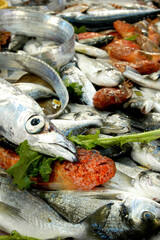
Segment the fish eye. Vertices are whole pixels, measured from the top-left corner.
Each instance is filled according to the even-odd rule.
[[[32,116],[31,119],[30,117],[26,123],[25,127],[27,132],[30,133],[36,133],[40,132],[43,128],[45,124],[45,120],[44,120],[43,116],[37,115]]]
[[[154,219],[155,218],[154,214],[150,213],[152,212],[145,211],[142,213],[142,217],[145,221],[149,221]]]

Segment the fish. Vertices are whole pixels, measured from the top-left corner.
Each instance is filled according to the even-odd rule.
[[[41,78],[51,86],[55,91],[61,103],[59,111],[54,114],[50,114],[49,113],[48,118],[55,118],[59,116],[64,110],[68,104],[69,98],[68,92],[62,80],[55,70],[49,65],[46,63],[23,52],[16,53],[8,52],[0,52],[0,69],[4,68],[8,70],[23,70],[36,75]]]
[[[80,69],[75,66],[71,63],[68,64],[63,66],[60,70],[60,74],[62,78],[63,81],[67,80],[70,83],[77,83],[82,86],[82,91],[83,91],[81,99],[82,103],[88,104],[89,105],[93,105],[93,97],[96,92],[96,90],[94,86],[91,82]]]
[[[79,53],[82,53],[89,56],[94,57],[105,58],[109,56],[107,52],[104,50],[94,46],[90,46],[86,44],[83,44],[79,42],[75,41],[75,51]]]
[[[51,121],[66,137],[70,135],[70,134],[75,135],[84,134],[89,128],[94,127],[96,128],[101,127],[103,126],[102,121],[100,119],[92,120],[80,120],[74,121],[76,120],[58,119],[53,119],[55,120],[51,120]]]
[[[12,84],[17,87],[23,92],[27,94],[31,97],[36,100],[38,99],[45,98],[53,97],[57,97],[57,94],[56,96],[55,92],[48,88],[42,85],[39,84],[19,82],[17,83]]]
[[[131,157],[134,161],[140,164],[145,167],[150,169],[154,171],[160,172],[160,159],[159,142],[157,141],[150,141],[152,142],[144,143],[137,143],[139,142],[132,143]]]
[[[77,61],[78,66],[81,70],[87,77],[90,81],[96,85],[106,87],[114,87],[119,85],[124,79],[120,71],[115,68],[115,67],[99,58],[93,59],[86,56],[82,54],[76,54],[78,60]]]
[[[112,26],[113,28],[113,22],[117,20],[117,19],[131,23],[135,23],[136,22],[144,19],[149,17],[151,18],[155,18],[160,12],[160,10],[158,9],[137,10],[125,10],[121,11],[121,9],[119,10],[108,10],[108,15],[104,16],[94,16],[87,14],[82,14],[84,13],[78,14],[76,13],[72,15],[71,14],[69,15],[63,13],[59,14],[59,16],[73,24],[84,25],[91,29],[97,27],[97,31],[99,28],[99,32],[101,30],[111,29]]]
[[[123,71],[123,76],[128,78],[130,80],[143,87],[151,88],[153,89],[160,90],[160,82],[158,80],[156,81],[151,80],[153,79],[147,78],[143,78],[143,76],[138,72],[134,69],[128,66],[125,69],[124,73]]]
[[[10,83],[3,79],[0,79],[0,86],[1,92],[0,103],[0,112],[3,112],[3,117],[0,122],[0,134],[6,138],[6,139],[15,144],[18,145],[25,140],[27,140],[33,150],[52,156],[61,156],[68,159],[70,161],[77,161],[76,153],[76,149],[72,142],[68,141],[58,130],[50,120],[44,115],[43,111],[36,101],[27,95],[26,95],[17,88]]]
[[[113,35],[108,35],[104,36],[106,35],[101,35],[101,36],[89,38],[84,39],[80,39],[79,42],[79,43],[86,44],[91,46],[95,46],[100,47],[109,43],[113,40],[114,36],[113,38]]]
[[[116,166],[116,173],[114,177],[107,182],[102,185],[105,187],[111,189],[115,189],[122,190],[126,192],[130,192],[135,194],[136,195],[152,199],[153,200],[158,202],[160,201],[159,192],[160,178],[160,174],[156,172],[154,172],[146,168],[138,166],[132,166],[128,165],[128,161],[125,163],[127,164],[121,163],[121,159],[119,159],[119,162],[115,162]],[[130,158],[129,161],[131,161]]]
[[[134,195],[126,195],[128,196],[121,195],[121,198],[112,198],[111,194],[107,194],[107,190],[97,188],[96,190],[82,192],[78,191],[63,191],[45,192],[37,193],[44,199],[49,203],[51,207],[60,213],[66,219],[70,222],[74,222],[74,224],[81,223],[85,219],[88,221],[89,227],[87,232],[89,240],[94,239],[102,239],[102,237],[110,240],[114,239],[117,240],[121,239],[125,240],[129,239],[132,240],[136,238],[141,239],[146,236],[151,235],[159,225],[159,203],[149,199]],[[94,236],[90,234],[94,234]]]
[[[132,95],[129,100],[124,103],[123,106],[125,108],[137,109],[143,114],[147,114],[152,111],[155,107],[155,102],[145,94],[144,93],[144,92],[139,89],[135,87],[133,87],[132,90]]]
[[[17,50],[23,49],[23,47],[28,40],[30,38],[24,35],[22,35],[12,34],[11,37],[11,39],[8,45],[8,50],[14,52],[19,51]]]
[[[0,217],[1,221],[0,226],[0,230],[4,231],[10,234],[15,229],[20,235],[27,236],[35,238],[44,239],[56,239],[60,238],[62,239],[66,237],[71,237],[80,238],[82,233],[84,233],[87,227],[84,223],[80,224],[73,224],[66,221],[54,210],[39,197],[30,191],[18,189],[13,183],[11,178],[3,171],[1,169],[0,176]]]

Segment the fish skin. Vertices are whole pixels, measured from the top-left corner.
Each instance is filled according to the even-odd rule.
[[[75,42],[75,51],[81,53],[82,53],[89,56],[93,57],[106,58],[109,56],[107,52],[104,50],[94,46],[89,46],[89,45],[78,42]]]
[[[88,105],[93,105],[93,97],[96,92],[96,90],[92,83],[90,81],[80,69],[75,66],[71,63],[68,64],[64,66],[60,69],[60,73],[63,80],[63,81],[68,80],[70,84],[75,82],[82,86],[82,91],[83,91],[81,99],[82,103],[84,103]]]
[[[155,201],[160,201],[159,192],[160,194],[160,174],[156,172],[151,171],[146,168],[138,166],[130,166],[126,164],[121,163],[121,161],[119,162],[115,162],[116,166],[116,172],[114,177],[107,182],[102,185],[105,187],[111,189],[123,190],[123,191],[132,193],[136,195],[144,197],[149,198]]]
[[[13,143],[17,145],[26,140],[27,140],[32,149],[39,152],[52,156],[61,156],[68,159],[70,161],[77,161],[76,153],[76,149],[73,143],[67,140],[50,121],[44,114],[40,106],[30,97],[26,95],[17,88],[10,83],[4,80],[5,79],[0,79],[0,112],[3,112],[3,117],[0,121],[0,134],[4,136],[8,140]],[[32,121],[36,121],[32,125]]]
[[[58,239],[59,237],[62,239],[66,237],[79,237],[86,228],[83,223],[75,225],[64,220],[57,212],[47,205],[44,201],[34,194],[29,191],[25,190],[20,190],[13,184],[12,180],[5,172],[1,170],[0,173],[0,230],[10,233],[14,230],[18,231],[21,235],[33,237],[43,239]]]
[[[106,189],[98,188],[91,191],[69,191],[39,192],[38,194],[48,202],[52,208],[59,212],[66,219],[71,222],[78,223],[86,219],[85,223],[88,226],[87,231],[87,235],[89,240],[94,239],[102,239],[117,240],[121,239],[125,240],[129,239],[131,240],[135,239],[140,239],[155,230],[149,227],[147,221],[145,221],[145,215],[146,211],[152,216],[153,213],[156,217],[153,221],[155,225],[159,226],[160,222],[160,204],[148,199],[129,194],[124,196],[124,194],[108,194]],[[148,227],[150,232],[146,231]],[[97,229],[97,224],[98,226],[98,232]]]
[[[131,158],[136,162],[140,164],[145,167],[154,171],[160,172],[160,154],[159,147],[160,149],[159,142],[157,141],[150,141],[152,142],[144,143],[140,143],[136,142],[131,144],[132,146],[131,154]]]
[[[76,54],[76,55],[78,59],[77,63],[82,72],[86,75],[91,82],[99,86],[108,87],[114,87],[119,85],[119,83],[123,81],[123,77],[121,73],[121,72],[111,65],[101,59],[92,59],[82,54]]]
[[[142,20],[149,17],[151,18],[155,18],[160,12],[160,10],[159,9],[155,10],[151,9],[152,10],[136,10],[132,11],[132,13],[128,10],[127,9],[126,14],[120,14],[121,13],[120,11],[122,10],[119,10],[119,14],[116,14],[114,12],[114,15],[93,17],[93,16],[86,14],[77,14],[77,13],[73,15],[61,14],[59,15],[63,18],[73,24],[85,25],[86,26],[91,30],[92,27],[93,29],[97,27],[95,30],[99,31],[105,29],[103,30],[110,29],[112,26],[113,28],[113,22],[117,20],[118,19],[122,21],[125,21],[130,23],[134,23],[138,21]],[[110,9],[109,12],[111,11]],[[114,11],[116,10],[111,10]]]
[[[31,97],[36,100],[38,99],[52,97],[56,97],[57,95],[56,96],[55,92],[48,88],[42,85],[38,84],[31,83],[27,83],[21,82],[23,83],[14,83],[13,85],[17,87],[23,92],[26,94],[27,94]]]

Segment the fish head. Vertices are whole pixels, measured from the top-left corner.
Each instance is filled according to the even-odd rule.
[[[38,152],[51,156],[62,157],[67,160],[73,162],[77,161],[77,156],[76,149],[73,143],[66,138],[56,127],[48,118],[40,114],[36,114],[29,117],[25,124],[25,126],[26,134],[28,142],[32,149]]]
[[[128,226],[132,226],[133,226],[133,230],[142,235],[143,236],[153,233],[154,231],[160,227],[160,204],[148,198],[133,196],[135,195],[131,196],[128,196],[123,202],[121,206],[121,215],[123,220]],[[131,227],[131,231],[132,231],[132,227]]]
[[[146,195],[153,200],[158,201],[160,201],[160,173],[151,171],[144,171],[140,173],[139,180],[137,181],[137,185],[139,185],[141,191],[145,192]]]

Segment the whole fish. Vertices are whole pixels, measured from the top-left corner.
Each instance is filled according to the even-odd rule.
[[[134,69],[128,66],[125,69],[124,73],[123,71],[123,76],[124,76],[131,80],[137,84],[141,86],[155,89],[160,90],[160,82],[159,80],[155,81],[151,79],[148,77],[149,78],[144,77],[138,72]]]
[[[82,39],[79,40],[79,43],[85,44],[93,46],[95,46],[99,47],[107,44],[112,41],[114,37],[112,36],[114,35],[103,35],[99,36],[90,38]]]
[[[105,58],[109,56],[107,52],[104,50],[94,46],[90,46],[86,44],[83,44],[79,42],[75,42],[75,51],[81,53],[82,53],[89,56],[94,57]]]
[[[57,211],[66,219],[70,222],[81,223],[86,218],[88,227],[87,231],[88,237],[83,239],[93,240],[97,239],[120,240],[129,240],[140,239],[153,233],[155,229],[159,227],[160,223],[160,204],[152,200],[145,198],[139,197],[136,195],[126,195],[128,196],[121,195],[121,200],[113,199],[113,195],[107,194],[107,190],[101,189],[96,190],[82,192],[70,191],[42,192],[41,196]]]
[[[76,150],[73,144],[65,138],[44,114],[41,108],[35,100],[30,97],[22,92],[17,88],[10,83],[4,80],[5,79],[0,79],[0,110],[3,114],[3,118],[1,118],[0,123],[0,134],[8,140],[13,143],[17,145],[27,139],[32,149],[39,152],[49,155],[54,156],[61,156],[68,159],[70,161],[76,161]]]
[[[143,166],[153,170],[154,171],[160,172],[160,153],[159,148],[160,150],[159,142],[157,141],[150,141],[152,142],[144,143],[137,143],[139,142],[132,143],[131,158],[136,162],[142,165]]]
[[[87,77],[91,82],[99,86],[108,87],[113,87],[118,86],[120,82],[122,82],[124,78],[123,77],[120,71],[118,70],[110,64],[109,64],[101,59],[93,59],[86,56],[82,54],[76,54],[77,58],[78,58],[77,62],[78,66],[81,70]]]
[[[89,105],[93,105],[93,97],[96,92],[96,90],[92,83],[89,80],[82,71],[71,63],[69,63],[61,68],[60,71],[61,76],[64,81],[66,80],[70,82],[68,83],[77,83],[82,86],[82,91],[83,91],[81,99],[82,103],[88,104]]]
[[[31,97],[36,100],[38,99],[52,97],[57,97],[57,94],[56,96],[55,92],[48,88],[42,85],[38,84],[31,83],[27,83],[21,82],[22,83],[18,82],[20,83],[14,83],[13,85],[17,87],[23,92],[26,94],[27,94]]]
[[[105,186],[108,190],[108,188],[113,189],[122,190],[126,192],[130,192],[136,195],[152,199],[153,200],[160,201],[159,193],[160,191],[160,174],[149,170],[142,167],[135,166],[131,166],[127,165],[129,163],[124,164],[120,162],[116,162],[116,171],[115,175],[112,179],[102,185]]]
[[[78,14],[68,15],[64,13],[62,13],[58,16],[60,16],[66,20],[67,20],[73,24],[77,24],[84,25],[90,28],[90,29],[93,28],[97,27],[97,30],[110,29],[112,26],[113,28],[113,22],[117,20],[117,19],[131,23],[135,23],[136,22],[144,19],[149,17],[151,18],[155,18],[160,12],[160,10],[158,9],[135,10],[125,10],[121,11],[121,9],[117,9],[119,10],[108,10],[108,14],[105,16],[94,16],[87,14],[82,14],[84,13]]]

